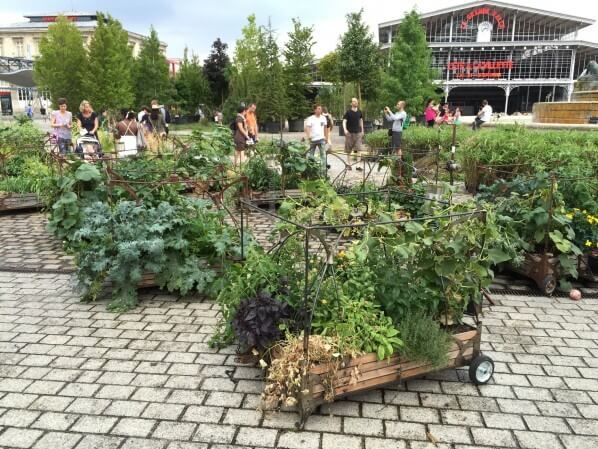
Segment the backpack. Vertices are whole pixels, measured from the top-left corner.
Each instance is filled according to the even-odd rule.
[[[236,116],[232,121],[229,126],[232,132],[235,133],[237,129],[237,125]]]
[[[411,116],[408,114],[406,114],[406,116],[402,123],[402,129],[404,130],[408,128],[410,124],[411,120]]]

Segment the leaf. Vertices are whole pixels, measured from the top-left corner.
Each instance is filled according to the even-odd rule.
[[[383,360],[385,357],[385,349],[384,345],[379,345],[377,349],[377,356],[379,360]]]
[[[425,228],[419,223],[418,222],[410,221],[411,222],[407,222],[405,226],[405,230],[410,233],[417,234],[424,231]]]
[[[497,248],[491,248],[488,252],[488,256],[490,261],[495,265],[504,262],[511,260],[511,257],[503,251]]]
[[[89,164],[81,164],[77,169],[75,173],[75,179],[83,181],[93,181],[91,180],[97,181],[101,180],[101,175],[97,168],[93,165]]]

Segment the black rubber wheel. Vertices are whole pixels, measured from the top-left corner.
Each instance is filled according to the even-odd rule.
[[[478,385],[482,385],[487,383],[491,379],[494,372],[494,363],[490,357],[483,355],[481,355],[473,359],[469,367],[469,375],[470,379],[474,384]]]
[[[543,293],[547,295],[547,296],[551,296],[554,292],[556,288],[557,284],[555,277],[551,275],[547,275],[542,281],[540,287]]]

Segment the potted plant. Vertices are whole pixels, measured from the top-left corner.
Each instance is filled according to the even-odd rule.
[[[593,275],[598,276],[598,216],[595,216],[585,210],[575,209],[566,215],[571,221],[571,225],[575,233],[575,242],[582,250],[587,260],[587,266]]]

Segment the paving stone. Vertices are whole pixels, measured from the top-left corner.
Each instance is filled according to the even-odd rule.
[[[340,417],[328,415],[313,415],[306,421],[305,429],[308,430],[323,432],[330,432],[339,433],[341,430],[342,421]]]
[[[235,439],[236,444],[251,446],[274,447],[278,431],[273,429],[252,428],[248,427],[241,427]]]
[[[407,447],[405,441],[392,439],[387,439],[367,437],[365,440],[365,449],[406,449]]]
[[[98,433],[103,434],[108,433],[117,421],[117,418],[108,417],[100,416],[82,416],[75,424],[71,429],[72,431],[84,433]]]
[[[492,428],[514,429],[525,430],[526,428],[523,420],[521,416],[516,414],[494,413],[488,412],[482,414],[487,427]]]
[[[512,447],[517,447],[517,444],[511,432],[507,430],[503,430],[480,428],[472,428],[471,430],[475,443],[484,446],[494,446],[503,448]]]
[[[362,445],[362,441],[361,437],[344,435],[340,434],[336,434],[322,433],[322,449],[361,449]]]
[[[59,432],[50,432],[43,435],[41,439],[37,441],[33,447],[35,449],[70,449],[74,447],[77,443],[83,436],[78,434]]]
[[[424,424],[402,422],[386,421],[386,437],[410,440],[426,440],[426,428]]]
[[[577,419],[571,418],[566,421],[576,434],[594,435],[598,435],[598,426],[595,420],[583,419]]]
[[[128,438],[120,448],[121,449],[162,449],[166,446],[166,442],[164,441],[135,438]]]
[[[519,431],[514,431],[516,437],[521,447],[527,449],[562,449],[563,447],[555,434],[539,432]]]
[[[127,401],[123,401],[119,400],[117,401],[113,401],[103,412],[104,415],[111,415],[127,417],[140,417],[147,404],[143,402]]]
[[[110,436],[92,435],[86,435],[79,443],[76,447],[76,449],[117,449],[123,441],[123,438],[114,437]]]
[[[480,413],[471,411],[447,410],[441,410],[442,423],[452,425],[471,426],[484,426],[483,421]]]
[[[566,449],[587,449],[594,448],[598,447],[598,437],[575,435],[559,435],[561,440]]]
[[[198,422],[209,423],[216,423],[220,422],[221,417],[225,410],[223,407],[195,406],[189,406],[181,419],[184,421]]]
[[[398,420],[398,407],[394,405],[387,404],[369,403],[362,403],[362,416],[368,418],[373,418],[393,420]]]
[[[283,431],[280,436],[276,447],[291,449],[319,449],[320,445],[320,433],[308,432],[303,431],[299,432],[293,432]]]
[[[197,441],[213,443],[231,443],[234,437],[236,430],[236,428],[232,426],[213,424],[208,424],[200,423],[192,440]]]
[[[526,423],[530,430],[535,431],[551,432],[566,433],[570,433],[569,427],[567,425],[564,419],[555,417],[535,416],[525,416],[524,419]]]
[[[369,418],[363,418],[345,417],[343,420],[343,427],[344,433],[353,434],[373,436],[383,436],[384,432],[382,420]]]
[[[262,417],[262,412],[255,410],[233,409],[228,409],[225,417],[223,421],[224,424],[238,425],[245,426],[258,426],[260,421]]]
[[[170,404],[152,403],[147,406],[141,417],[148,418],[165,419],[174,420],[178,419],[182,412],[185,406],[178,404]]]
[[[111,433],[115,435],[119,435],[137,437],[147,437],[155,425],[157,421],[148,419],[124,418],[119,420],[116,426],[112,429]]]
[[[30,448],[37,439],[41,436],[43,432],[38,430],[11,428],[7,428],[0,436],[0,447],[15,448]]]
[[[97,415],[101,414],[107,408],[111,401],[104,399],[82,398],[78,398],[65,410],[70,413],[90,414]]]
[[[232,408],[240,407],[243,399],[243,395],[239,393],[225,392],[210,392],[205,403],[206,405],[228,407],[234,407]]]
[[[438,410],[430,408],[400,406],[399,410],[401,421],[415,422],[428,423],[439,423],[440,421],[439,414]]]
[[[28,427],[32,422],[36,420],[40,413],[31,411],[17,409],[13,409],[7,411],[0,416],[0,426],[13,427]]]
[[[159,423],[157,427],[154,431],[152,435],[154,438],[158,438],[170,440],[189,440],[193,434],[197,424],[189,423],[181,423],[166,421],[164,421]]]
[[[434,425],[432,424],[428,426],[429,431],[439,442],[448,443],[471,443],[471,438],[467,429],[460,426],[440,425]]]

